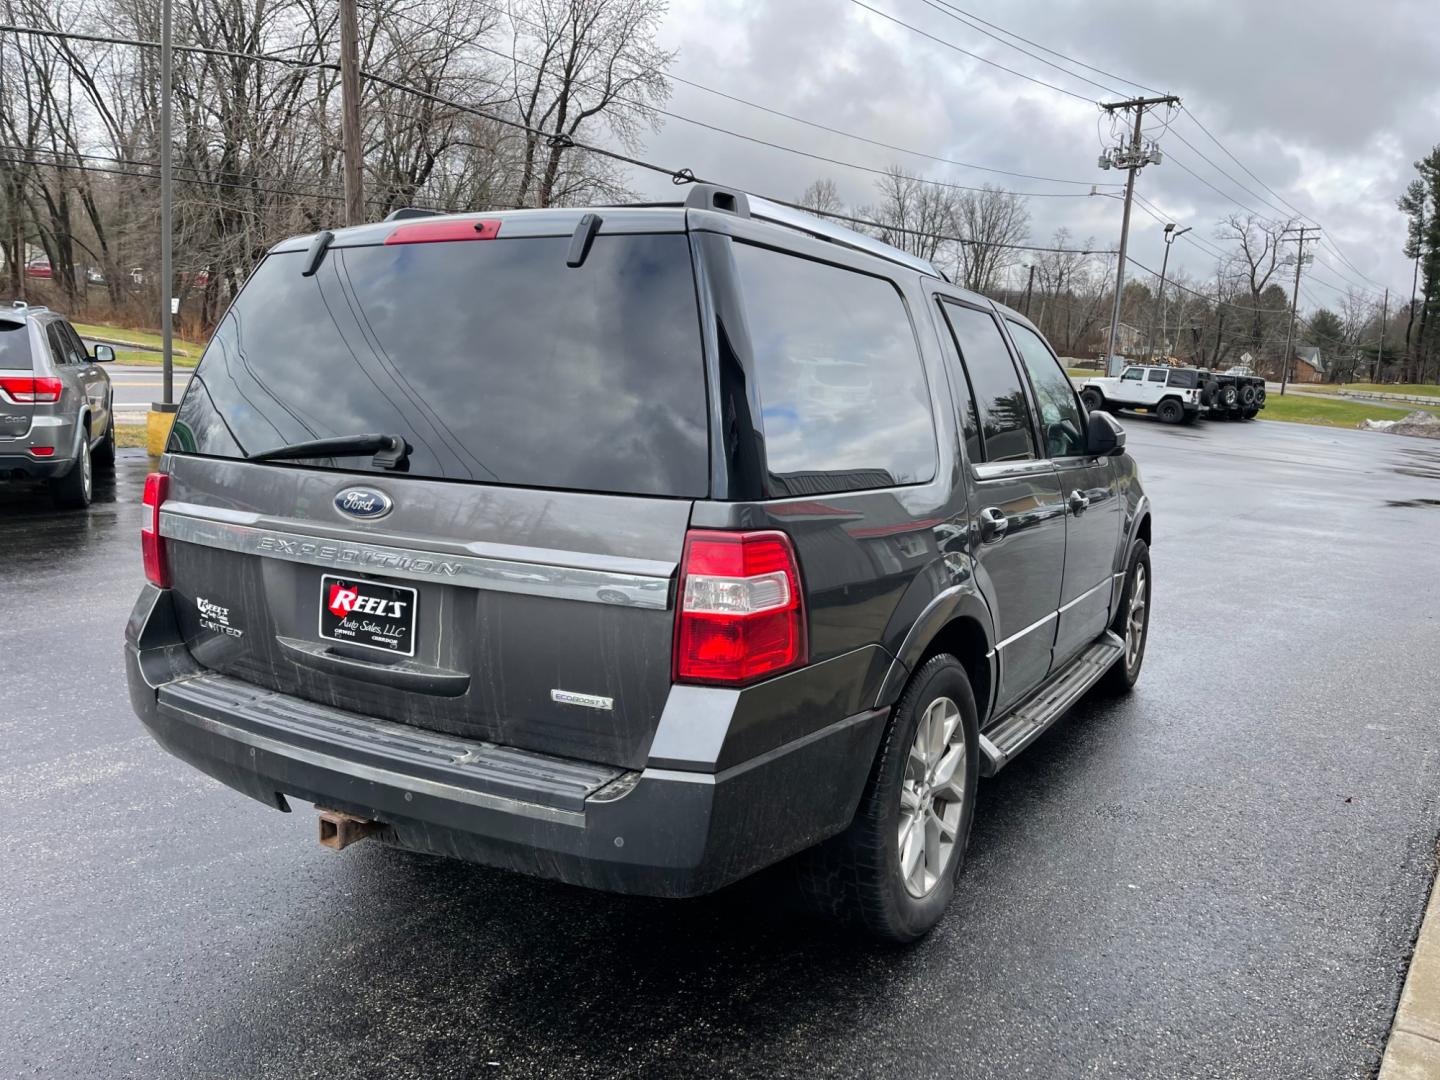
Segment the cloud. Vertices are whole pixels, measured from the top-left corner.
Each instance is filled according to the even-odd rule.
[[[975,15],[1088,63],[1181,96],[1189,110],[1273,190],[1319,222],[1361,272],[1408,294],[1409,266],[1402,257],[1403,222],[1393,203],[1413,174],[1411,163],[1440,139],[1440,21],[1427,1],[1399,0],[1381,6],[1338,0],[1271,4],[1202,0],[1143,6],[1120,0],[1002,5],[995,0],[953,0]],[[906,30],[844,0],[673,0],[662,36],[680,51],[675,74],[785,112],[899,146],[1003,169],[1104,184],[1118,178],[1095,167],[1108,128],[1093,105],[1025,81]],[[1166,132],[1154,124],[1167,160],[1142,172],[1137,190],[1200,238],[1213,243],[1216,222],[1243,202],[1270,216],[1285,207],[1182,114]],[[829,176],[852,205],[872,200],[874,176],[668,120],[648,144],[646,157],[760,193],[794,197],[816,177]],[[1017,190],[1084,193],[1085,189],[942,165],[820,131],[677,84],[671,110],[749,135],[876,169],[895,163],[958,184],[998,183]],[[1089,97],[1110,99],[1110,94],[1007,47],[917,0],[865,0],[870,4],[971,52]],[[1043,242],[1060,226],[1110,247],[1119,238],[1119,200],[1084,196],[1031,199],[1032,238]],[[1338,302],[1336,287],[1359,275],[1323,248],[1311,290],[1319,302]],[[1131,249],[1141,261],[1159,261],[1161,226],[1138,209],[1132,223]],[[1214,258],[1197,245],[1175,244],[1171,265],[1200,277],[1212,274]],[[658,196],[669,186],[662,177],[636,175],[636,188]],[[1123,93],[1136,87],[1075,66],[1071,70]]]

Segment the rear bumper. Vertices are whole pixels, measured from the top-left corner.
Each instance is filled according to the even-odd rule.
[[[23,453],[6,452],[0,454],[0,481],[15,479],[27,479],[36,480],[49,479],[65,475],[73,466],[73,458],[69,456],[61,458],[35,458]]]
[[[676,897],[704,894],[745,876],[844,829],[854,815],[887,713],[883,709],[847,717],[793,742],[715,773],[652,767],[630,771],[441,735],[286,697],[198,668],[174,633],[167,596],[148,586],[127,628],[126,664],[133,707],[158,743],[177,757],[244,794],[283,810],[288,796],[384,823],[386,839],[401,846],[612,891]]]

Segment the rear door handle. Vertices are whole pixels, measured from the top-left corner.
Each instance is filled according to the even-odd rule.
[[[1069,507],[1073,514],[1078,515],[1088,508],[1091,499],[1083,493],[1077,489],[1072,491],[1067,501]]]
[[[1004,512],[995,507],[986,507],[980,511],[980,529],[982,542],[993,542],[1003,538],[1008,529],[1009,521]]]

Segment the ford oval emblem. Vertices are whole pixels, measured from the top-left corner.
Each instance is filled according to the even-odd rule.
[[[368,488],[352,487],[341,491],[334,497],[334,505],[340,512],[348,516],[361,519],[376,519],[384,516],[390,512],[393,506],[392,500],[384,493]]]

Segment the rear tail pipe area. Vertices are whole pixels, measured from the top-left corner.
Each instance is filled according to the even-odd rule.
[[[338,811],[320,808],[318,813],[320,845],[339,851],[386,828],[382,823]]]

